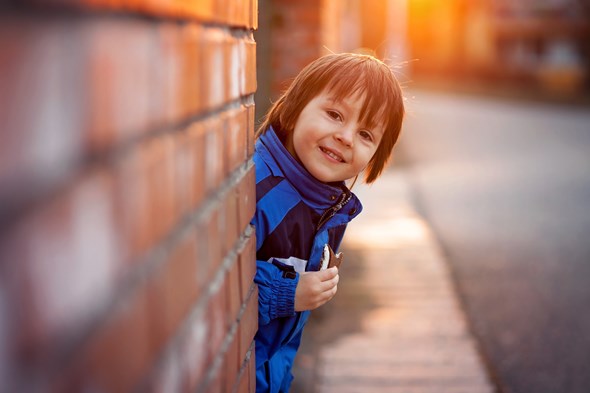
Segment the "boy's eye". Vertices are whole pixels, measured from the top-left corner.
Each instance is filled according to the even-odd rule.
[[[332,119],[340,121],[342,120],[342,116],[337,112],[332,110],[327,110],[327,113]]]
[[[368,141],[372,141],[373,140],[372,135],[371,133],[365,130],[361,130],[360,133],[361,138],[362,138]]]

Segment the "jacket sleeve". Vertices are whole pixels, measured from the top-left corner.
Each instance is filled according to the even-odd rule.
[[[259,307],[259,324],[265,325],[277,318],[295,316],[294,308],[295,292],[299,277],[298,273],[293,272],[293,278],[286,277],[283,270],[272,263],[257,260],[257,271],[254,280],[258,285],[259,293],[258,303]]]
[[[271,261],[257,260],[257,269],[254,281],[257,283],[259,291],[259,325],[265,325],[277,318],[294,316],[295,291],[299,280],[299,274],[294,272],[290,275],[286,275],[284,270],[280,268],[282,264]],[[250,224],[254,225],[256,234],[256,249],[259,250],[269,232],[268,223],[261,208],[257,206],[256,212]]]

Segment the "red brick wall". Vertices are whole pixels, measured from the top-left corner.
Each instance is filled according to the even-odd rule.
[[[252,280],[255,272],[255,240],[249,221],[255,209],[253,153],[254,93],[256,89],[255,46],[251,30],[257,27],[257,0],[226,1],[222,0],[172,2],[85,0],[23,1],[0,16],[0,391],[175,392],[179,391],[254,392],[253,336],[257,328],[257,290]]]

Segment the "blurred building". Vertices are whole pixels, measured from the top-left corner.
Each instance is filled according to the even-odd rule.
[[[450,0],[443,2],[432,0],[408,0],[408,45],[414,77],[433,76],[468,79],[498,83],[506,82],[516,86],[567,95],[575,95],[587,88],[590,68],[590,7],[588,2],[583,0],[529,0],[523,1],[493,0]]]

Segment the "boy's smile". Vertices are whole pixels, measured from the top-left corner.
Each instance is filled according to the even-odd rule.
[[[345,98],[340,101],[335,101],[331,95],[324,91],[309,102],[300,113],[292,133],[288,136],[287,149],[314,177],[323,182],[333,182],[346,180],[355,177],[366,167],[379,146],[384,131],[381,125],[375,126],[370,128],[360,122],[361,113],[364,97],[357,95]]]

